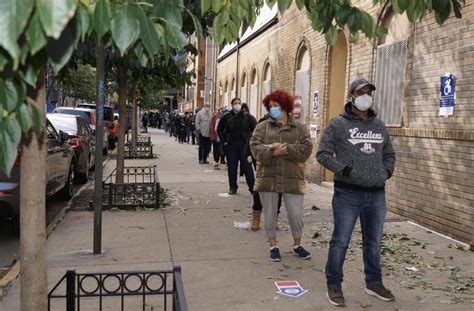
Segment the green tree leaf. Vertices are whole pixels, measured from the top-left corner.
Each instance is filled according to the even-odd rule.
[[[3,108],[8,112],[12,112],[16,107],[20,97],[21,93],[20,89],[18,87],[11,78],[3,81],[2,86],[0,83],[0,85],[4,91],[4,96],[0,97],[3,100],[2,103]]]
[[[49,61],[55,73],[58,73],[69,60],[79,40],[79,34],[76,23],[70,23],[63,31],[59,39],[57,40],[49,39],[46,47],[46,52],[47,52]]]
[[[32,125],[32,119],[30,115],[30,112],[27,105],[26,104],[22,104],[15,114],[18,122],[20,126],[23,133],[26,134],[30,129]]]
[[[336,44],[338,36],[338,33],[336,29],[332,24],[326,32],[325,35],[326,42],[330,45],[333,46]]]
[[[410,4],[410,2],[415,1],[417,0],[398,0],[398,3],[400,8],[402,12],[406,10],[407,10],[407,9]]]
[[[0,47],[3,47],[10,55],[14,61],[14,69],[16,69],[19,63],[20,57],[20,49],[17,43],[18,36],[19,36],[28,19],[29,10],[33,3],[29,0],[0,0]]]
[[[65,28],[69,21],[75,14],[77,6],[77,0],[63,0],[59,1],[55,0],[41,0],[36,2],[37,7],[40,20],[42,27],[47,36],[57,39],[60,37],[62,32]]]
[[[140,37],[142,42],[150,57],[153,57],[158,51],[160,47],[161,43],[161,38],[154,23],[143,13],[140,16]]]
[[[137,6],[128,4],[121,5],[117,5],[111,24],[112,37],[122,56],[126,53],[127,49],[136,41],[139,35],[140,29],[139,18],[139,14]]]
[[[295,2],[299,10],[302,10],[305,6],[305,0],[295,0]]]
[[[201,0],[201,10],[202,14],[204,14],[211,9],[212,4],[212,0]]]
[[[188,13],[191,17],[193,21],[194,26],[196,35],[197,35],[198,39],[201,39],[203,36],[203,31],[201,23],[195,15],[188,9],[186,9]]]
[[[12,114],[2,120],[2,126],[0,126],[0,144],[2,147],[2,152],[0,152],[0,170],[8,175],[9,175],[17,155],[17,147],[20,142],[21,136],[21,129],[17,121]]]
[[[28,105],[30,106],[31,114],[33,120],[34,128],[36,132],[37,136],[40,136],[44,129],[44,116],[35,105]]]
[[[456,0],[452,0],[453,7],[455,14],[456,18],[462,18],[461,7],[460,2]]]
[[[38,69],[33,66],[34,65],[28,64],[23,68],[22,67],[18,73],[23,80],[25,82],[29,85],[34,88],[36,85],[36,83],[38,75]]]
[[[144,50],[142,45],[139,44],[135,47],[134,51],[136,56],[142,67],[146,67],[148,62],[148,58]]]
[[[47,39],[42,30],[39,18],[39,14],[36,12],[32,17],[26,30],[26,40],[30,48],[31,54],[34,55],[40,50],[47,44]]]
[[[110,22],[111,18],[111,10],[109,2],[105,0],[99,0],[95,8],[92,21],[98,41],[100,41],[105,34],[110,30],[111,24]]]
[[[213,10],[216,14],[217,13],[222,9],[224,2],[224,0],[212,0],[212,12]]]
[[[278,9],[281,15],[282,13],[282,16],[287,9],[288,9],[292,2],[292,0],[278,0]]]
[[[78,28],[81,39],[83,41],[85,40],[86,36],[89,32],[91,24],[91,17],[88,9],[84,4],[80,3],[79,3],[76,14],[78,22]]]
[[[180,49],[186,45],[187,44],[187,40],[185,36],[181,31],[178,27],[178,29],[174,27],[175,26],[170,23],[166,23],[165,26],[165,35],[166,41],[171,47],[175,48]]]

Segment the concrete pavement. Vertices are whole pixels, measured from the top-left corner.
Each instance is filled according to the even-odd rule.
[[[103,254],[97,256],[91,255],[93,216],[92,212],[84,211],[69,212],[47,240],[48,266],[48,288],[51,289],[68,269],[75,268],[77,272],[91,272],[168,269],[177,264],[182,266],[183,280],[189,310],[334,310],[325,297],[326,287],[323,273],[332,226],[331,209],[331,189],[308,183],[308,192],[305,199],[303,244],[313,255],[311,260],[303,261],[291,254],[292,238],[282,209],[283,229],[277,234],[283,259],[279,264],[269,261],[269,248],[262,231],[256,232],[233,228],[234,221],[250,221],[251,199],[244,183],[239,183],[239,195],[223,197],[228,188],[225,166],[213,171],[212,165],[198,165],[196,145],[181,145],[161,131],[150,129],[157,160],[127,160],[126,165],[157,164],[162,187],[166,188],[173,200],[171,207],[156,211],[106,211],[103,216]],[[365,294],[364,289],[360,231],[356,228],[344,267],[345,279],[343,286],[348,310],[472,310],[474,302],[474,253],[464,250],[468,247],[402,220],[389,212],[383,243],[383,261],[384,283],[396,295],[396,301],[387,303]],[[274,282],[279,280],[284,281],[296,280],[308,291],[297,299],[278,295]],[[19,280],[18,278],[0,303],[0,310],[19,310]],[[109,161],[104,171],[111,171],[116,162]],[[95,305],[81,306],[81,310],[96,310]],[[117,309],[113,302],[107,309]]]

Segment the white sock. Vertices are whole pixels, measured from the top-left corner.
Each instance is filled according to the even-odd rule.
[[[300,246],[302,245],[294,245],[293,248],[296,249]]]

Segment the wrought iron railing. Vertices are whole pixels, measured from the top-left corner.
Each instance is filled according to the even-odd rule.
[[[160,185],[157,173],[157,165],[153,166],[142,166],[124,167],[124,175],[123,182],[119,183],[116,182],[116,169],[114,169],[110,175],[103,181],[103,201],[110,208],[114,207],[125,208],[145,207],[150,208],[160,208]]]
[[[155,158],[156,156],[153,152],[153,146],[151,145],[138,145],[134,146],[130,145],[125,145],[124,148],[124,157],[127,159],[146,159]]]
[[[182,280],[180,266],[176,266],[171,270],[94,273],[77,273],[73,270],[68,270],[48,294],[48,311],[55,310],[77,311],[84,310],[101,310],[105,309],[114,310],[161,310],[188,311]]]
[[[138,135],[137,138],[136,145],[139,146],[150,146],[152,145],[151,141],[151,137],[147,135]],[[132,141],[131,140],[127,140],[126,145],[132,145]]]

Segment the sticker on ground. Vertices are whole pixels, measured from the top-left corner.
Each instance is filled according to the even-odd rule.
[[[307,290],[304,290],[301,286],[297,281],[278,281],[280,282],[275,282],[276,287],[278,288],[278,292],[276,293],[286,296],[293,297],[295,298],[300,296],[307,292]]]
[[[229,197],[231,196],[227,193],[218,193],[218,197]]]
[[[249,229],[250,227],[250,223],[248,222],[240,222],[234,221],[234,228],[241,229]]]

